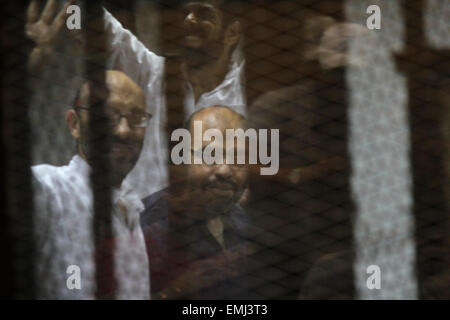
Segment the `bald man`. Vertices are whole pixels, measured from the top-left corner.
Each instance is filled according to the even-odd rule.
[[[248,169],[245,165],[227,164],[225,163],[217,165],[197,164],[187,166],[188,178],[188,191],[192,200],[197,199],[198,203],[201,207],[204,215],[200,218],[211,219],[219,218],[223,213],[230,211],[241,197],[246,185]],[[218,129],[224,138],[226,129],[235,129],[244,128],[245,122],[242,116],[228,108],[219,106],[205,108],[199,111],[192,116],[189,122],[189,131],[192,137],[192,157],[199,157],[206,146],[222,148],[224,156],[229,148],[234,149],[235,156],[239,148],[245,147],[236,144],[232,146],[225,145],[225,141],[207,141],[201,138],[202,144],[197,150],[194,145],[194,121],[202,122],[203,132],[209,129]],[[223,242],[220,238],[219,242]]]
[[[219,299],[226,298],[245,298],[247,293],[242,280],[237,286],[234,281],[242,273],[243,260],[251,248],[245,238],[249,222],[247,216],[238,203],[246,187],[248,170],[245,165],[223,163],[210,165],[204,163],[196,164],[179,165],[178,170],[186,170],[186,180],[144,199],[146,210],[141,216],[141,222],[150,256],[153,298]],[[195,113],[188,121],[187,127],[191,135],[191,142],[195,139],[194,121],[201,122],[204,131],[217,128],[225,137],[225,130],[243,128],[245,125],[243,117],[229,108],[220,106],[210,106]],[[192,159],[199,157],[207,145],[216,147],[225,153],[227,148],[234,148],[234,155],[242,147],[236,143],[231,146],[224,145],[223,141],[207,141],[202,139],[202,143],[197,149],[193,142],[191,148]]]
[[[143,142],[145,132],[150,116],[145,109],[145,101],[143,93],[139,86],[123,73],[119,71],[110,70],[106,72],[106,84],[109,90],[106,112],[109,118],[111,126],[110,138],[111,148],[109,156],[112,168],[112,185],[116,188],[120,188],[122,181],[135,165],[139,157]],[[88,142],[89,141],[88,132],[89,105],[90,87],[86,82],[81,89],[80,94],[75,103],[74,109],[69,110],[67,116],[68,125],[72,135],[77,141],[78,155],[88,163],[90,162],[90,152]]]
[[[187,118],[199,109],[216,104],[226,105],[241,114],[245,114],[246,104],[244,87],[242,82],[245,63],[240,49],[241,27],[239,22],[225,14],[222,9],[223,1],[219,0],[180,1],[181,6],[177,7],[183,14],[184,19],[179,19],[180,15],[173,11],[175,25],[179,25],[180,37],[177,49],[182,61],[182,77],[185,83],[186,92],[184,101],[180,104]],[[143,155],[128,179],[143,197],[160,190],[168,185],[167,155],[168,149],[164,128],[167,122],[166,115],[167,109],[164,94],[164,74],[166,58],[151,51],[134,35],[105,9],[103,18],[109,45],[108,56],[108,65],[123,71],[143,88],[148,108],[154,116],[148,130]],[[61,38],[74,36],[78,42],[84,42],[76,30],[67,30],[64,23],[67,19],[66,8],[74,1],[68,1],[58,14],[59,2],[55,0],[42,1],[32,0],[28,9],[26,30],[28,37],[37,45],[33,48],[30,69],[37,71],[47,64],[47,60],[58,45]]]
[[[89,143],[88,124],[91,111],[91,86],[86,83],[81,88],[74,107],[67,112],[67,124],[72,135],[77,140],[77,152],[68,165],[59,167],[48,165],[39,165],[32,167],[34,180],[35,210],[36,263],[37,295],[38,299],[91,299],[95,297],[95,271],[93,233],[93,204],[89,173],[90,169],[92,148]],[[105,109],[108,123],[106,136],[111,146],[109,154],[113,206],[112,211],[113,239],[107,239],[108,245],[113,243],[116,286],[114,294],[118,299],[149,299],[149,284],[148,263],[142,231],[139,222],[139,215],[143,208],[140,198],[122,186],[122,182],[135,164],[139,156],[150,114],[146,113],[144,94],[140,88],[121,71],[106,71],[106,83],[108,90],[108,95],[105,100]]]

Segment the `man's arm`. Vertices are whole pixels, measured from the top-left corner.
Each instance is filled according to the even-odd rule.
[[[68,30],[66,26],[66,21],[68,17],[67,10],[69,6],[74,4],[75,0],[67,1],[62,8],[58,12],[59,2],[56,0],[48,0],[42,8],[41,2],[37,0],[32,0],[27,11],[27,22],[25,29],[28,38],[34,42],[35,46],[30,54],[29,63],[29,70],[36,74],[42,71],[45,66],[49,64],[52,55],[58,47],[62,45],[64,38],[68,36],[77,43],[80,50],[79,54],[89,55],[80,30]],[[156,80],[162,77],[164,58],[161,57],[148,50],[143,43],[139,40],[105,9],[104,10],[104,20],[105,30],[109,43],[109,51],[106,55],[109,59],[108,67],[118,69],[124,72],[144,89]]]
[[[119,21],[115,18],[104,8],[104,14],[105,30],[107,34],[110,48],[109,57],[109,67],[120,70],[124,72],[142,88],[146,91],[153,82],[161,80],[164,66],[164,58],[159,56],[148,50],[140,40],[128,30],[123,27]]]
[[[65,26],[65,22],[67,17],[67,8],[74,3],[74,0],[68,1],[61,10],[57,13],[58,3],[56,0],[51,0],[47,1],[44,8],[42,9],[38,0],[32,0],[27,11],[27,22],[25,27],[25,31],[28,38],[34,42],[35,46],[30,54],[28,65],[29,70],[34,74],[41,72],[44,66],[48,64],[52,53],[57,46],[61,45],[65,35],[68,30]]]

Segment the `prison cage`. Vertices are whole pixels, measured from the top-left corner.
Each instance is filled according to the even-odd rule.
[[[279,129],[279,172],[273,176],[263,176],[250,169],[245,195],[240,203],[248,221],[241,240],[248,246],[244,259],[232,259],[238,253],[218,250],[213,259],[187,266],[180,262],[179,255],[205,245],[196,228],[174,228],[177,245],[165,258],[177,267],[173,272],[186,275],[181,289],[164,287],[164,274],[152,272],[152,267],[161,271],[160,258],[149,247],[150,283],[153,299],[225,298],[230,299],[450,299],[449,185],[450,163],[448,148],[450,141],[449,85],[450,3],[445,0],[318,0],[234,0],[230,1],[201,1],[220,8],[220,15],[225,27],[238,20],[241,34],[235,57],[244,64],[241,82],[244,92],[246,127],[260,129]],[[2,297],[16,299],[40,298],[36,272],[39,251],[34,240],[36,208],[31,167],[40,164],[62,166],[68,164],[78,147],[66,127],[66,111],[72,107],[80,86],[86,79],[95,84],[96,110],[88,121],[92,147],[90,182],[93,200],[93,224],[85,236],[94,238],[95,298],[117,299],[114,255],[117,245],[103,246],[98,245],[112,236],[113,221],[109,162],[105,155],[110,151],[104,105],[108,93],[104,70],[120,68],[127,74],[126,57],[116,56],[112,64],[107,54],[109,43],[103,32],[103,6],[151,53],[164,58],[160,96],[147,98],[164,100],[164,107],[156,114],[161,120],[155,129],[169,153],[174,144],[169,138],[174,129],[186,127],[186,89],[183,54],[179,49],[184,35],[185,1],[76,1],[82,10],[81,31],[90,54],[89,58],[76,56],[71,37],[66,37],[54,49],[43,71],[34,74],[28,69],[30,54],[36,44],[26,35],[28,0],[2,3],[2,177],[1,251]],[[189,173],[173,165],[166,154],[162,172],[135,174],[142,199],[160,190],[151,183],[156,176],[164,187],[174,186]],[[381,22],[379,28],[370,28],[374,12],[367,9],[374,4],[379,10]],[[170,206],[162,211],[162,217],[171,210]],[[220,276],[230,272],[232,280]],[[58,1],[59,11],[65,1]]]

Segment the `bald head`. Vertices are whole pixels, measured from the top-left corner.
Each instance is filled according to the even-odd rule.
[[[247,173],[247,169],[245,165],[239,165],[236,163],[228,163],[224,160],[210,164],[203,162],[189,165],[188,171],[190,190],[194,195],[192,197],[205,204],[205,212],[210,216],[219,215],[231,209],[240,198],[246,185]],[[234,155],[237,155],[239,148],[244,148],[244,146],[238,144],[237,140],[228,146],[224,139],[227,129],[244,129],[245,121],[243,117],[234,111],[226,107],[220,106],[212,106],[200,110],[192,115],[189,122],[189,130],[192,137],[192,152],[194,158],[198,156],[204,150],[211,148],[215,149],[214,154],[219,153],[226,154],[230,149]],[[210,129],[216,129],[222,133],[215,137],[213,141],[205,138],[202,133],[197,132],[194,121],[198,127],[199,121],[204,132]],[[196,146],[196,134],[202,134],[201,145]],[[218,138],[222,135],[222,139]]]
[[[212,129],[217,129],[224,133],[226,129],[231,129],[244,128],[245,124],[245,119],[239,114],[231,109],[227,107],[221,106],[211,106],[198,111],[192,115],[189,121],[189,129],[192,133],[193,129],[193,125],[194,121],[201,121],[203,126],[203,130]]]

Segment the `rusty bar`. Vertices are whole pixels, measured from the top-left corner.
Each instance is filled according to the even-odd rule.
[[[2,227],[1,244],[2,267],[1,271],[2,283],[2,297],[17,299],[31,299],[35,298],[34,279],[34,268],[33,224],[32,215],[33,209],[30,165],[31,161],[31,148],[30,125],[28,113],[30,91],[28,85],[27,62],[29,45],[24,33],[26,6],[25,2],[10,2],[3,3],[2,36],[2,113],[2,146],[3,156],[2,162],[3,182],[1,222]]]
[[[104,103],[108,95],[108,91],[105,81],[107,39],[104,30],[102,1],[85,1],[86,43],[86,78],[91,87],[91,109],[89,121],[89,143],[92,148],[90,152],[92,169],[91,174],[91,182],[93,194],[93,205],[94,211],[93,232],[95,246],[96,280],[97,284],[96,299],[114,299],[116,287],[114,260],[114,252],[115,248],[113,234],[110,177],[110,164],[107,156],[110,147],[107,136],[108,128],[104,107]]]

